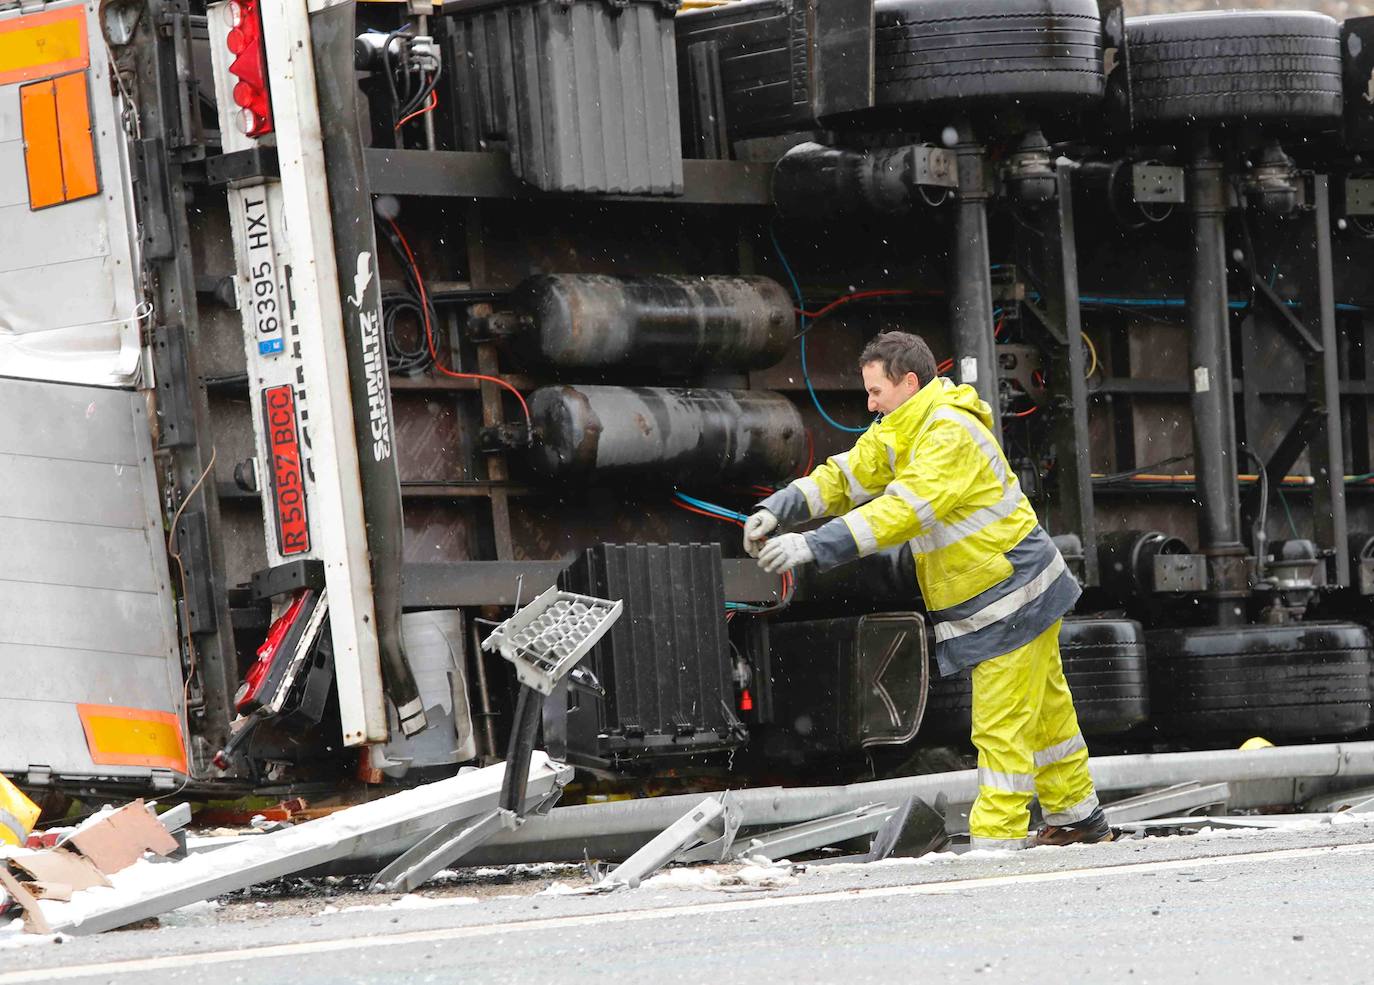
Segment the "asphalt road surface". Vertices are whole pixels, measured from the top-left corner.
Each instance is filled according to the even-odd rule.
[[[1111,845],[825,869],[780,875],[780,888],[700,888],[700,869],[610,895],[496,895],[473,901],[407,900],[368,911],[326,907],[282,916],[262,906],[260,919],[230,920],[208,908],[203,922],[0,949],[0,985],[58,982],[337,985],[348,983],[646,983],[658,985],[740,982],[816,983],[997,982],[1365,982],[1374,980],[1374,825],[1350,824],[1311,830],[1130,841]]]

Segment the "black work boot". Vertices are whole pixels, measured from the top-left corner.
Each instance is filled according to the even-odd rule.
[[[1088,817],[1082,821],[1062,826],[1046,825],[1038,831],[1032,842],[1032,848],[1044,845],[1060,846],[1074,844],[1089,844],[1107,842],[1114,840],[1114,834],[1100,806]]]

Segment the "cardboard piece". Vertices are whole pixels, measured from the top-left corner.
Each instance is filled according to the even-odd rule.
[[[106,874],[117,872],[139,860],[147,850],[165,856],[178,850],[177,841],[149,811],[141,798],[72,835],[68,842]]]
[[[20,905],[24,911],[25,928],[29,933],[49,934],[54,932],[44,916],[37,900],[4,866],[0,864],[0,884],[12,900]]]
[[[75,892],[98,886],[109,887],[110,883],[96,866],[86,858],[64,848],[58,848],[10,859],[11,864],[35,882],[69,886]]]
[[[63,883],[43,882],[28,882],[21,884],[37,899],[43,899],[59,901],[70,901],[74,889],[69,885]]]

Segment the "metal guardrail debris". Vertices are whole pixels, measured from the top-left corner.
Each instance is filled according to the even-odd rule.
[[[1190,782],[1175,785],[1104,805],[1104,811],[1110,824],[1116,825],[1126,822],[1162,817],[1186,811],[1226,804],[1232,794],[1228,783],[1204,784]]]
[[[672,860],[685,850],[700,844],[703,840],[700,834],[725,815],[726,808],[719,797],[707,797],[666,828],[630,857],[604,876],[592,889],[597,892],[611,891],[623,887],[635,888],[645,878]]]
[[[375,891],[407,891],[417,888],[441,870],[457,862],[497,834],[518,829],[524,822],[527,806],[522,790],[541,721],[544,700],[621,616],[623,603],[549,588],[493,629],[481,646],[488,651],[497,651],[514,665],[521,684],[509,743],[503,787],[496,807],[478,817],[451,821],[432,831],[379,873],[370,886]],[[552,806],[552,799],[540,805],[542,810]]]
[[[355,854],[365,854],[403,838],[423,835],[452,822],[494,810],[507,771],[503,764],[463,774],[339,811],[326,817],[250,838],[218,850],[192,856],[181,862],[158,865],[138,889],[102,891],[98,907],[51,925],[51,931],[84,936],[121,927],[197,902]],[[572,770],[536,752],[523,790],[526,808],[541,805],[572,778]]]
[[[1374,741],[1267,748],[1097,757],[1089,763],[1099,793],[1157,788],[1182,783],[1214,784],[1316,777],[1374,777]],[[471,864],[582,860],[585,855],[610,860],[626,858],[701,800],[697,794],[602,804],[554,808],[547,817],[533,818],[518,831],[501,833],[468,857]],[[915,795],[930,804],[943,793],[951,805],[968,805],[975,799],[978,787],[976,770],[970,770],[834,786],[797,788],[769,787],[732,791],[745,832],[779,828],[846,811],[872,803],[898,804]]]
[[[550,807],[572,775],[571,769],[530,751],[525,761],[475,770],[208,852],[152,867],[156,875],[132,887],[107,889],[51,922],[51,931],[85,935],[123,926],[214,896],[345,859],[376,859],[410,846],[376,881],[390,890],[415,888],[453,860],[517,862],[533,856],[541,861],[625,858],[597,889],[634,885],[668,861],[724,861],[761,855],[774,860],[874,833],[869,852],[841,860],[873,861],[894,852],[916,856],[944,844],[945,796],[956,805],[972,799],[978,787],[974,771],[918,776],[839,787],[740,790],[701,799],[700,795],[562,808],[509,830],[526,813]],[[1105,757],[1092,762],[1099,791],[1164,787],[1106,806],[1113,824],[1132,830],[1214,827],[1283,828],[1339,821],[1374,809],[1374,788],[1353,789],[1337,798],[1344,810],[1319,814],[1162,817],[1158,815],[1227,803],[1235,783],[1303,777],[1374,777],[1374,741],[1240,751]],[[539,692],[524,688],[525,711],[543,701]],[[179,828],[183,811],[167,816],[168,828]],[[685,803],[686,811],[658,822]]]

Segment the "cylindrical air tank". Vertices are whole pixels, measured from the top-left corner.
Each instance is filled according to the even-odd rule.
[[[750,370],[771,366],[783,357],[797,330],[792,298],[780,284],[766,277],[722,276],[696,277],[669,275],[630,277],[590,274],[550,274],[526,279],[512,294],[511,303],[523,322],[512,341],[525,357],[554,366],[589,368],[650,368],[675,377],[704,370]]]
[[[635,474],[654,480],[705,483],[782,480],[797,473],[806,461],[804,426],[797,408],[786,397],[770,391],[623,387],[589,385],[545,387],[534,392],[529,402],[541,442],[532,450],[532,464],[542,472],[557,477],[588,476],[594,473]]]

